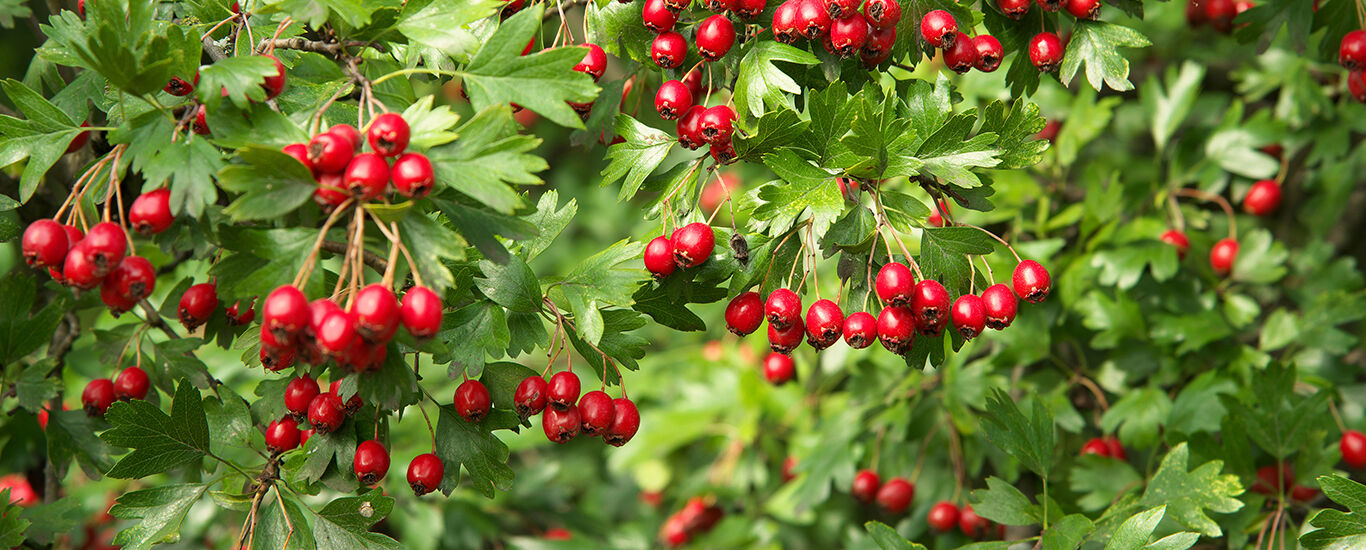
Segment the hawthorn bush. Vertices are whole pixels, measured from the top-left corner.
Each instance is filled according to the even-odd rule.
[[[9,53],[0,131],[0,546],[35,548],[653,548],[1311,548],[1366,548],[1366,488],[1350,478],[1366,461],[1362,336],[1366,286],[1361,270],[1366,129],[1366,9],[1359,0],[566,0],[252,1],[57,0],[0,3]]]

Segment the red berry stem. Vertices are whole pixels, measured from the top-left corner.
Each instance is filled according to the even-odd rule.
[[[1328,401],[1329,411],[1341,433],[1349,431],[1342,419],[1334,400],[1330,399]]]
[[[310,276],[316,264],[319,252],[329,230],[343,212],[354,203],[354,199],[348,197],[333,211],[325,221],[309,253],[291,285],[298,288]]]
[[[1228,237],[1231,239],[1236,239],[1236,218],[1231,204],[1222,196],[1194,188],[1187,188],[1183,187],[1172,190],[1172,194],[1177,196],[1195,198],[1201,200],[1218,204],[1224,210],[1229,222],[1229,230]]]
[[[606,387],[606,378],[607,368],[610,364],[616,374],[618,379],[618,383],[622,389],[622,398],[628,397],[623,376],[619,366],[615,361],[610,360],[609,356],[594,344],[586,339],[582,340],[599,354],[603,361],[603,373],[602,380],[604,390]],[[544,296],[542,301],[549,309],[549,313],[555,316],[554,320],[557,324],[566,325],[571,329],[577,331],[573,323],[565,315],[560,312],[558,308],[548,296]],[[542,311],[543,315],[546,313],[544,309]],[[572,366],[568,369],[572,372]]]
[[[894,260],[890,245],[890,240],[895,240],[902,252],[905,259],[915,273],[917,280],[924,280],[923,275],[917,263],[897,234],[897,233],[888,220],[885,210],[880,198],[880,194],[875,191],[871,193],[877,208],[877,224],[879,233],[884,226],[892,235],[885,238],[890,262]]]
[[[766,288],[766,285],[774,263],[777,256],[777,251],[781,250],[783,246],[792,235],[797,234],[799,228],[794,228],[786,235],[783,238],[773,250],[773,253],[770,254],[770,262],[766,270],[764,278],[759,286],[760,289]],[[804,223],[811,223],[809,217]]]

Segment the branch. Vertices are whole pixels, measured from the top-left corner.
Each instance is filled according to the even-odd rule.
[[[180,337],[164,320],[156,309],[145,299],[138,302],[143,311],[148,324],[158,329],[171,339],[179,339]]]
[[[346,48],[353,47],[367,47],[372,48],[382,53],[387,53],[388,49],[381,44],[363,41],[330,42],[309,40],[299,37],[284,39],[263,39],[256,47],[256,52],[264,51],[268,48],[281,49],[290,49],[324,54],[334,57],[349,55]]]
[[[205,36],[202,41],[202,50],[215,62],[222,61],[228,57],[221,47],[218,46],[211,36]]]
[[[60,373],[64,366],[65,355],[70,351],[72,344],[80,334],[79,318],[72,313],[68,312],[52,337],[48,350],[48,357],[56,358],[53,370],[48,373],[49,378],[55,374],[60,378]],[[60,482],[54,465],[49,458],[44,467],[44,503],[51,503],[58,499],[58,487]],[[62,409],[63,393],[59,387],[57,394],[48,402],[49,415],[55,414]]]
[[[563,9],[568,9],[578,5],[588,4],[589,0],[566,0],[560,3],[560,7]],[[547,21],[553,17],[559,17],[559,10],[553,10],[547,9],[543,15],[543,21]]]
[[[367,250],[363,251],[364,263],[372,269],[380,273],[385,273],[387,266],[387,260],[373,252]],[[347,243],[332,241],[324,241],[320,249],[336,254],[345,254],[347,250]]]

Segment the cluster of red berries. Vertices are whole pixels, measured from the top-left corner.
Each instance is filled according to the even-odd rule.
[[[1080,451],[1080,455],[1094,455],[1112,458],[1122,461],[1127,461],[1127,454],[1118,438],[1112,435],[1109,435],[1101,437],[1089,439],[1083,446]]]
[[[646,245],[643,255],[644,266],[658,280],[670,275],[677,269],[685,269],[700,266],[711,256],[715,246],[715,237],[713,229],[705,223],[695,222],[678,228],[669,236],[660,236],[653,239]]]
[[[834,55],[847,58],[857,55],[865,65],[871,67],[881,63],[889,57],[896,40],[896,27],[901,18],[901,4],[896,0],[869,0],[859,9],[860,0],[787,0],[775,8],[772,27],[775,38],[781,42],[791,44],[801,39],[820,40],[827,51]]]
[[[640,428],[640,417],[636,405],[626,396],[614,399],[601,389],[581,394],[581,384],[578,376],[569,371],[562,371],[551,376],[549,381],[539,375],[528,376],[516,388],[513,399],[516,412],[523,421],[543,411],[542,428],[549,441],[565,444],[581,433],[591,437],[601,436],[607,444],[619,447],[630,441]],[[456,408],[461,406],[458,390]]]
[[[875,503],[886,513],[895,515],[904,513],[909,507],[915,492],[915,485],[904,478],[895,477],[883,483],[879,475],[871,469],[861,469],[854,477],[851,488],[851,495],[857,500],[865,504]]]
[[[659,538],[669,547],[677,547],[687,544],[695,537],[710,531],[724,516],[724,512],[720,507],[713,504],[708,504],[707,500],[701,497],[691,497],[682,508],[668,517],[660,529]]]
[[[945,65],[956,72],[962,74],[973,68],[989,73],[999,68],[1004,53],[1002,45],[996,38],[985,34],[972,37],[958,31],[957,21],[949,12],[942,10],[932,10],[924,15],[920,23],[920,30],[924,41],[932,47],[942,50]]]
[[[287,80],[285,67],[277,58],[269,54],[261,54],[261,56],[270,59],[276,67],[276,73],[264,78],[261,84],[262,89],[265,90],[267,100],[271,100],[277,97],[283,92]],[[194,92],[199,83],[199,74],[197,71],[192,82],[174,75],[163,88],[163,91],[171,95],[181,97],[188,96]],[[196,108],[192,129],[197,135],[209,135],[211,131],[206,120],[206,107],[201,104]],[[226,88],[222,88],[221,93],[225,98],[228,94]]]
[[[1256,5],[1252,0],[1188,0],[1186,8],[1186,17],[1190,27],[1197,27],[1208,24],[1217,31],[1223,33],[1228,33],[1232,31],[1234,17]],[[1315,0],[1315,9],[1317,9],[1317,0]]]
[[[710,154],[719,164],[731,164],[737,157],[732,140],[737,114],[731,105],[722,104],[709,107],[693,103],[695,95],[686,82],[675,80],[664,81],[656,95],[655,104],[659,115],[666,120],[677,120],[676,132],[679,143],[690,151],[708,145]]]
[[[956,527],[965,535],[971,538],[981,538],[990,534],[994,525],[997,538],[1004,538],[1005,525],[994,524],[989,520],[977,515],[971,505],[966,505],[960,509],[955,503],[946,501],[942,501],[935,504],[927,514],[927,523],[937,531],[942,533],[950,531]]]
[[[1281,201],[1282,191],[1279,183],[1273,180],[1261,180],[1252,185],[1243,198],[1243,208],[1247,213],[1260,217],[1268,216],[1276,211]],[[1209,259],[1210,264],[1215,273],[1222,276],[1231,272],[1239,251],[1239,243],[1235,238],[1229,237],[1217,241],[1211,249]],[[1184,259],[1189,249],[1190,243],[1188,236],[1178,229],[1170,229],[1159,235],[1159,240],[1176,248],[1179,259]]]
[[[679,68],[687,56],[688,42],[682,34],[674,30],[680,12],[687,8],[692,0],[646,0],[642,10],[642,23],[647,29],[657,34],[651,45],[651,57],[658,66],[665,69]],[[734,25],[724,13],[728,11],[748,20],[758,15],[764,8],[765,0],[708,0],[704,3],[708,9],[719,13],[706,18],[697,25],[695,31],[695,44],[699,55],[707,62],[718,60],[729,52],[735,42],[736,36]]]
[[[989,328],[1000,330],[1009,326],[1017,313],[1016,295],[1031,303],[1041,302],[1051,290],[1051,275],[1037,262],[1025,259],[1017,265],[1013,278],[1014,290],[1003,284],[990,285],[981,295],[965,294],[951,303],[947,289],[937,281],[925,278],[915,283],[911,270],[901,263],[893,262],[882,267],[876,276],[875,289],[880,300],[886,305],[875,319],[869,312],[855,312],[846,318],[834,300],[822,299],[810,305],[803,324],[801,297],[788,288],[779,288],[763,299],[754,291],[743,292],[728,304],[725,314],[728,330],[741,337],[756,331],[764,320],[768,320],[768,336],[772,352],[781,355],[790,354],[806,336],[808,344],[819,351],[831,346],[842,337],[851,348],[862,349],[879,340],[888,351],[902,356],[910,350],[916,333],[932,337],[940,336],[950,320],[964,338],[971,339]],[[776,383],[786,382],[796,375],[791,362],[771,354],[764,362],[765,377]]]
[[[430,193],[434,184],[434,169],[429,159],[422,153],[405,153],[410,137],[410,127],[400,114],[384,113],[374,118],[369,124],[364,143],[359,131],[349,124],[338,124],[312,138],[307,145],[298,143],[285,146],[283,151],[308,167],[318,184],[313,199],[325,210],[334,209],[347,200],[368,201],[378,198],[388,190],[391,182],[393,190],[408,198],[421,198]],[[373,152],[359,152],[366,141]]]
[[[115,400],[125,401],[145,398],[150,388],[150,383],[147,373],[138,366],[131,366],[122,370],[113,381],[106,378],[95,379],[89,382],[83,390],[81,398],[84,411],[90,416],[102,416]],[[41,423],[45,426],[45,417]]]
[[[1312,501],[1320,495],[1320,491],[1314,488],[1296,484],[1294,469],[1290,464],[1281,464],[1279,468],[1274,465],[1269,465],[1258,468],[1256,473],[1257,477],[1249,489],[1253,492],[1273,496],[1284,494],[1295,501],[1304,502]]]
[[[1028,50],[1031,62],[1042,72],[1052,72],[1058,69],[1065,55],[1066,43],[1057,34],[1049,31],[1044,31],[1037,34],[1031,39]],[[1097,19],[1101,6],[1100,0],[1036,0],[1041,9],[1048,12],[1055,12],[1065,8],[1068,13],[1079,19]],[[1022,18],[1030,8],[1030,0],[997,0],[1002,12],[1014,19]]]
[[[580,46],[587,48],[584,58],[572,68],[572,70],[590,75],[596,83],[606,73],[607,61],[606,52],[599,46],[591,43],[585,43]],[[586,120],[591,113],[594,102],[590,101],[585,103],[567,102],[582,119]]]
[[[1346,33],[1341,42],[1339,52],[1339,63],[1348,70],[1348,91],[1359,102],[1366,103],[1366,30],[1359,29]]]

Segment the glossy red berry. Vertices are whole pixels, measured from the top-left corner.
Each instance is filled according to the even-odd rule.
[[[966,73],[976,65],[978,58],[976,46],[972,38],[960,33],[955,33],[957,37],[952,40],[952,44],[944,50],[943,59],[946,66],[950,69],[960,74]]]
[[[1016,296],[1006,285],[998,283],[990,286],[982,292],[982,298],[985,309],[987,327],[997,330],[1001,330],[1011,325],[1016,314],[1018,306]]]
[[[763,363],[763,375],[768,382],[776,386],[780,386],[796,378],[796,369],[794,360],[788,355],[776,352],[770,352],[766,357]]]
[[[116,398],[114,386],[110,379],[101,378],[92,380],[84,388],[81,398],[83,407],[88,416],[103,416],[106,411]]]
[[[835,53],[846,58],[852,57],[859,54],[867,42],[871,30],[867,22],[861,15],[855,13],[846,17],[835,19],[832,23],[829,36],[829,42]]]
[[[1060,38],[1054,33],[1045,31],[1037,34],[1031,40],[1029,46],[1029,55],[1032,63],[1042,72],[1053,72],[1061,65],[1065,50]]]
[[[207,123],[206,116],[206,106],[200,105],[196,111],[195,118],[191,126],[194,133],[198,135],[209,135],[211,130]]]
[[[178,311],[179,320],[186,329],[191,331],[205,323],[218,306],[218,300],[215,283],[201,283],[189,287],[182,296],[179,302]]]
[[[734,0],[732,11],[736,16],[747,20],[755,18],[762,13],[766,6],[768,0]]]
[[[126,256],[103,281],[102,285],[127,302],[135,303],[150,295],[155,287],[156,271],[148,259],[138,256]]]
[[[656,33],[660,33],[672,30],[676,23],[677,13],[667,7],[665,0],[646,0],[642,10],[642,15],[643,25],[652,32]]]
[[[299,420],[306,418],[309,411],[309,406],[320,393],[320,387],[318,383],[307,374],[293,379],[286,385],[283,399],[285,407],[289,414]]]
[[[1228,274],[1232,269],[1236,259],[1239,249],[1239,243],[1234,239],[1228,237],[1217,242],[1210,251],[1210,264],[1215,273],[1222,276]]]
[[[829,347],[839,340],[843,333],[844,314],[836,303],[827,299],[822,299],[813,303],[808,309],[806,317],[806,331],[809,344],[818,351]]]
[[[903,355],[909,351],[913,343],[916,327],[914,316],[908,308],[900,306],[888,306],[881,311],[877,319],[877,331],[879,340],[888,351],[898,355]]]
[[[542,412],[547,405],[548,383],[540,375],[533,375],[526,378],[519,384],[514,393],[514,407],[519,416],[524,419]]]
[[[158,234],[170,227],[174,220],[169,203],[170,199],[170,190],[166,188],[159,188],[145,193],[135,199],[129,208],[129,221],[133,230],[144,235]]]
[[[876,319],[870,314],[866,312],[855,312],[846,318],[843,327],[843,334],[846,344],[855,349],[864,349],[878,339]]]
[[[173,96],[182,97],[187,96],[193,93],[196,85],[177,76],[172,76],[163,88],[163,91]]]
[[[297,448],[300,443],[300,432],[297,422],[292,418],[286,417],[269,424],[265,432],[265,440],[268,450],[275,454],[282,453]]]
[[[693,106],[693,97],[687,86],[679,80],[667,80],[661,84],[655,99],[655,108],[664,120],[675,120]]]
[[[550,441],[561,444],[566,443],[578,435],[582,424],[579,412],[576,406],[571,405],[564,409],[550,408],[545,411],[542,417],[543,431]]]
[[[317,176],[318,187],[314,191],[314,200],[323,212],[330,212],[350,198],[349,193],[344,189],[343,174],[339,173],[324,173]]]
[[[864,6],[864,17],[872,27],[880,29],[894,28],[900,20],[902,14],[901,5],[898,0],[867,0]]]
[[[475,423],[482,421],[489,413],[491,406],[491,398],[487,387],[480,380],[466,380],[457,387],[454,396],[454,405],[456,410],[465,420]]]
[[[997,0],[997,4],[1004,14],[1013,19],[1019,19],[1027,12],[1031,4],[1031,0]]]
[[[861,16],[859,9],[861,2],[860,0],[824,0],[827,13],[832,20],[837,20],[853,16]]]
[[[1350,71],[1366,69],[1366,30],[1354,30],[1345,34],[1340,44],[1339,63]]]
[[[772,29],[776,40],[786,44],[795,43],[801,36],[798,28],[799,6],[802,0],[785,0],[774,10]]]
[[[1101,438],[1102,441],[1106,446],[1108,450],[1108,456],[1123,461],[1127,461],[1127,455],[1120,440],[1115,435],[1106,435]]]
[[[1353,430],[1347,430],[1342,435],[1340,440],[1339,449],[1344,463],[1354,469],[1359,469],[1366,468],[1366,435],[1359,431]]]
[[[421,198],[427,196],[431,191],[434,185],[434,168],[426,155],[419,153],[407,153],[400,156],[394,163],[389,172],[395,189],[402,195],[409,198]]]
[[[856,474],[853,480],[851,490],[851,494],[855,499],[865,503],[872,503],[876,497],[881,486],[881,480],[877,473],[871,470],[863,469]]]
[[[1070,14],[1079,19],[1096,19],[1099,15],[1101,5],[1099,0],[1065,0],[1065,8]]]
[[[1234,0],[1200,0],[1204,7],[1205,18],[1216,31],[1227,33],[1232,29],[1232,22],[1237,13],[1237,8]]]
[[[711,255],[715,246],[715,238],[713,229],[704,222],[695,222],[686,225],[676,230],[670,239],[674,261],[679,268],[686,268],[697,267],[706,261]]]
[[[1004,54],[1003,48],[1000,42],[994,37],[990,35],[980,34],[972,39],[973,45],[976,51],[977,56],[974,66],[977,70],[988,73],[993,72],[999,68]]]
[[[97,268],[87,245],[82,241],[74,245],[67,253],[59,273],[53,276],[56,278],[60,275],[65,284],[78,288],[87,290],[94,288],[102,282],[102,276],[97,273]]]
[[[400,319],[400,305],[390,288],[380,283],[375,283],[367,286],[357,293],[350,312],[355,316],[357,333],[371,343],[383,343],[389,341],[397,331]]]
[[[701,121],[702,115],[708,109],[700,105],[694,105],[687,110],[678,119],[676,123],[676,132],[681,145],[690,150],[694,150],[707,143],[701,132]]]
[[[886,304],[898,306],[905,306],[911,303],[914,284],[914,277],[910,270],[905,264],[894,262],[885,265],[879,270],[875,280],[875,290],[880,300]]]
[[[768,330],[768,337],[772,351],[784,354],[789,354],[797,347],[801,344],[805,331],[804,327],[799,317],[796,322],[783,329],[779,329],[770,323]]]
[[[270,76],[265,77],[261,87],[266,91],[266,99],[274,99],[282,93],[286,83],[286,70],[282,63],[272,55],[264,54],[263,56],[273,61],[276,69],[276,73]]]
[[[444,463],[438,456],[432,453],[426,453],[417,456],[410,462],[407,472],[407,481],[416,495],[421,496],[438,489],[444,476]]]
[[[734,148],[733,143],[729,141],[710,144],[708,151],[710,156],[718,163],[722,165],[728,165],[737,160],[738,156]]]
[[[627,397],[613,399],[613,421],[602,437],[606,443],[615,447],[621,447],[632,439],[639,429],[640,423],[640,417],[636,405]]]
[[[885,512],[892,514],[902,514],[908,509],[914,494],[914,485],[902,478],[898,477],[887,481],[877,492],[876,501]]]
[[[822,0],[794,0],[798,2],[796,14],[797,25],[796,30],[801,36],[809,40],[816,40],[828,34],[832,21],[824,5]]]
[[[81,242],[94,265],[96,277],[105,277],[124,258],[128,247],[128,237],[123,228],[112,222],[101,222],[90,228],[89,232]]]
[[[953,502],[942,501],[935,504],[928,513],[927,518],[927,522],[931,527],[940,532],[946,532],[957,527],[960,517],[960,510]]]
[[[114,290],[114,286],[107,283],[108,279],[107,277],[104,282],[100,284],[100,296],[101,300],[109,310],[112,316],[116,317],[130,310],[138,304],[135,300],[131,300],[119,294]]]
[[[569,371],[562,371],[551,376],[546,394],[547,403],[555,410],[563,411],[575,405],[580,395],[581,385],[579,377]]]
[[[307,416],[309,423],[316,432],[327,434],[338,428],[345,419],[344,406],[339,396],[334,393],[329,392],[316,395],[309,404]]]
[[[958,38],[963,38],[958,35],[958,26],[956,21],[950,13],[944,10],[936,9],[928,12],[923,16],[920,25],[920,31],[924,40],[932,47],[942,49],[947,49],[955,43]]]
[[[402,154],[408,145],[410,138],[410,127],[406,121],[401,115],[394,113],[384,113],[374,118],[370,124],[367,133],[367,139],[370,146],[373,151],[385,157],[393,157]]]
[[[1195,28],[1202,26],[1207,22],[1207,18],[1203,6],[1200,5],[1201,0],[1188,0],[1185,11],[1186,18],[1189,26]]]
[[[1175,229],[1170,229],[1161,234],[1160,239],[1163,242],[1176,248],[1179,259],[1184,259],[1190,245],[1189,240],[1185,233]]]
[[[604,435],[613,423],[615,416],[613,399],[604,392],[599,390],[586,392],[580,399],[577,406],[580,416],[582,433],[591,437]]]
[[[1016,267],[1013,276],[1013,288],[1017,296],[1030,303],[1040,303],[1047,297],[1051,289],[1051,277],[1047,270],[1040,264],[1033,260],[1023,260]]]
[[[783,330],[795,325],[801,324],[802,305],[800,297],[790,289],[780,288],[769,294],[764,307],[764,314],[773,329]]]
[[[287,342],[310,326],[311,320],[310,304],[302,292],[297,288],[291,285],[282,285],[271,292],[262,303],[262,326],[275,334],[278,340]]]
[[[321,173],[340,173],[346,169],[355,154],[354,146],[347,138],[331,132],[315,135],[309,142],[307,149],[308,164]]]
[[[1061,9],[1064,0],[1035,0],[1042,9],[1047,12],[1055,12]]]
[[[1261,180],[1251,186],[1243,200],[1243,207],[1246,212],[1258,216],[1268,216],[1278,208],[1281,198],[1281,186],[1273,180]]]
[[[657,279],[661,279],[671,274],[677,267],[674,260],[672,242],[668,237],[660,236],[651,240],[647,245],[644,251],[643,257],[645,268]]]
[[[29,266],[37,268],[48,267],[58,268],[63,267],[69,248],[76,243],[69,243],[67,234],[61,225],[50,219],[41,219],[30,224],[24,231],[21,242],[21,248],[24,259]]]
[[[699,125],[703,140],[710,144],[726,143],[730,141],[734,131],[734,123],[736,116],[734,109],[727,105],[718,105],[706,109],[700,114]]]
[[[920,281],[914,286],[910,308],[915,318],[916,325],[921,333],[935,337],[941,333],[950,315],[950,298],[948,292],[942,284],[935,280],[928,279]]]
[[[122,370],[114,381],[113,386],[115,397],[119,400],[140,400],[145,398],[150,388],[150,383],[147,373],[142,369],[136,366],[130,366]]]
[[[343,177],[343,187],[355,198],[362,201],[370,200],[378,197],[382,194],[390,179],[390,172],[388,163],[384,158],[375,153],[361,153],[353,157],[346,168]]]
[[[952,317],[953,325],[965,339],[971,339],[983,332],[986,324],[986,307],[985,302],[981,297],[971,294],[963,294],[955,301],[952,307]]]
[[[651,53],[652,60],[660,67],[664,69],[673,69],[681,65],[687,54],[687,41],[680,33],[673,31],[666,31],[657,35],[652,42]]]
[[[727,306],[725,313],[725,318],[728,330],[733,333],[742,337],[752,333],[759,328],[764,319],[764,301],[757,292],[749,291],[736,296]]]
[[[1088,455],[1096,455],[1106,457],[1110,457],[1110,452],[1109,448],[1102,439],[1097,437],[1089,439],[1080,450],[1079,454],[1083,456]]]
[[[367,440],[360,443],[356,449],[353,463],[356,476],[361,485],[368,487],[373,486],[385,477],[390,465],[389,453],[385,447],[376,440]]]
[[[347,353],[352,347],[357,336],[355,320],[353,316],[345,312],[339,310],[327,314],[317,332],[316,339],[318,348],[324,353],[336,359],[343,359],[347,357]]]
[[[699,55],[706,61],[715,61],[726,55],[732,47],[736,37],[734,27],[731,21],[724,15],[717,14],[706,18],[696,27],[696,44]]]
[[[415,339],[422,340],[432,337],[440,330],[443,316],[442,304],[441,299],[435,292],[426,287],[416,286],[406,292],[399,309],[399,314],[402,325]]]
[[[589,74],[596,81],[600,79],[606,71],[607,65],[607,59],[605,51],[598,45],[590,43],[585,43],[581,45],[587,50],[582,60],[572,68],[572,70]]]
[[[349,124],[335,124],[326,131],[326,132],[342,138],[350,144],[353,153],[360,151],[361,146],[366,143],[357,128]]]

